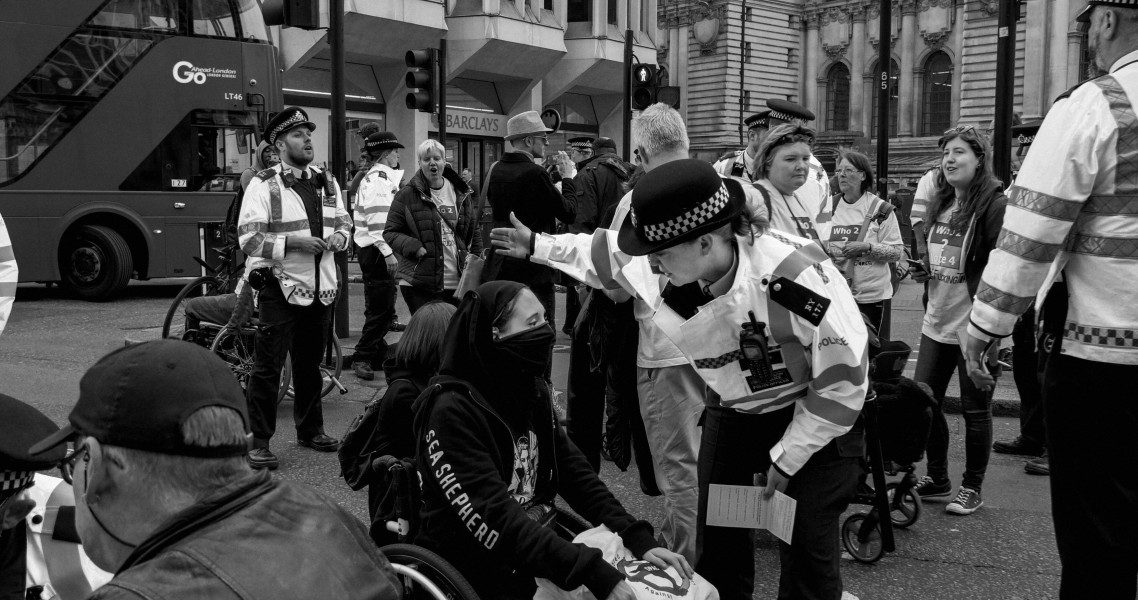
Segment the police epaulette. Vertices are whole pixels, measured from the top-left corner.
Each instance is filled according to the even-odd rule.
[[[273,168],[269,168],[261,171],[256,174],[257,178],[262,181],[267,180],[277,175],[277,171]]]
[[[768,290],[769,297],[775,302],[788,310],[816,326],[820,325],[829,307],[831,300],[790,279],[780,277],[776,277],[770,283]]]
[[[1087,83],[1095,80],[1100,77],[1093,77],[1084,80],[1076,84],[1061,94],[1056,98],[1054,102],[1070,97],[1078,88]]]

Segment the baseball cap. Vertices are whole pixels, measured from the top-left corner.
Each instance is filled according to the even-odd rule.
[[[29,448],[30,455],[39,455],[81,435],[90,436],[105,444],[164,454],[201,457],[224,457],[245,454],[247,443],[205,447],[187,445],[183,439],[182,425],[187,418],[201,408],[215,406],[230,408],[239,412],[248,434],[249,422],[245,397],[229,366],[217,356],[201,346],[180,340],[164,339],[125,347],[107,354],[86,372],[80,382],[79,398],[68,418],[68,425]]]

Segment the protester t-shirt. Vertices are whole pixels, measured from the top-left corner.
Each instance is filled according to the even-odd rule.
[[[848,242],[862,241],[872,244],[883,244],[901,246],[903,242],[895,214],[891,213],[882,223],[872,219],[863,237],[861,229],[865,226],[867,212],[882,205],[875,195],[867,193],[853,203],[838,201],[830,225],[830,233],[827,245],[836,265],[845,275],[853,293],[855,301],[859,303],[870,303],[890,299],[893,291],[889,263],[872,260],[868,254],[857,258],[843,258],[840,251]]]
[[[767,178],[759,181],[754,185],[761,185],[769,193],[771,206],[769,220],[772,228],[805,238],[821,242],[817,219],[822,210],[818,203],[822,199],[810,194],[803,194],[802,188],[790,195],[783,195]]]
[[[929,200],[936,190],[935,177],[937,170],[929,170],[919,181],[914,196],[910,217],[911,224],[915,226],[925,220]]]
[[[444,185],[440,190],[431,189],[432,198],[439,213],[446,222],[441,226],[444,266],[444,289],[457,289],[460,277],[458,265],[456,237],[454,231],[457,226],[458,212],[457,214],[455,192],[452,184],[444,179]]]
[[[524,505],[533,499],[535,495],[537,478],[538,450],[536,433],[528,431],[524,434],[519,436],[514,443],[514,465],[512,470],[511,481],[508,487],[508,493],[520,504]]]
[[[971,298],[969,294],[963,268],[966,241],[971,234],[971,221],[965,227],[955,227],[949,224],[956,209],[956,205],[942,212],[930,229],[928,239],[929,260],[932,272],[928,290],[929,296],[921,333],[939,342],[958,345],[957,332],[967,325],[971,308]]]

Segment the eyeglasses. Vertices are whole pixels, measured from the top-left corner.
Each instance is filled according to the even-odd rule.
[[[976,127],[972,125],[962,125],[946,130],[943,135],[960,134],[970,132],[976,132]]]
[[[67,455],[58,465],[63,475],[63,477],[68,484],[73,484],[73,479],[74,467],[80,458],[85,458],[89,463],[89,451],[87,443],[83,443],[78,447]]]
[[[844,169],[839,169],[835,171],[836,174],[843,175],[851,174],[860,173],[861,171],[855,168],[842,168]]]

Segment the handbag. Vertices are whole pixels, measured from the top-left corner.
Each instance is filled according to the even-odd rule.
[[[483,272],[490,248],[486,248],[479,254],[467,253],[455,297],[460,300],[464,297],[467,292],[475,290],[483,281]],[[484,207],[488,190],[488,185],[492,171],[497,162],[494,162],[488,170],[483,182],[478,204],[475,213],[475,223],[470,238],[466,243],[467,249],[471,246],[475,235],[478,235],[478,221],[481,217]]]

